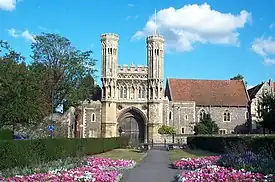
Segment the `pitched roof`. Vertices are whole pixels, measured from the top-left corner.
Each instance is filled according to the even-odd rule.
[[[256,95],[261,88],[264,83],[260,83],[262,84],[259,84],[249,89],[248,88],[248,92],[250,99],[256,98],[255,97]]]
[[[175,102],[190,101],[195,101],[197,105],[202,105],[223,106],[247,106],[249,99],[243,80],[204,80],[182,79],[168,79],[168,85],[171,97],[170,99]]]

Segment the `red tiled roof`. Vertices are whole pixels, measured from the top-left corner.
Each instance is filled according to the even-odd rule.
[[[202,105],[223,106],[247,106],[249,100],[243,80],[203,80],[181,79],[168,79],[168,84],[172,101],[176,102],[187,101],[195,101],[197,105]]]

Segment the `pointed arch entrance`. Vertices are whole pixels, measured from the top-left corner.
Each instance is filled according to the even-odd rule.
[[[122,131],[121,135],[124,136],[129,137],[129,142],[130,144],[134,144],[143,143],[144,142],[146,138],[146,134],[147,130],[146,127],[147,119],[145,115],[142,111],[135,107],[131,107],[124,109],[120,114],[117,121],[118,121],[118,129],[119,127]]]

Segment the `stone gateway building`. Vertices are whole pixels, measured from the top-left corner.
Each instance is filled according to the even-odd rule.
[[[80,124],[80,137],[112,137],[119,136],[119,129],[121,129],[121,134],[130,136],[131,140],[139,140],[143,142],[147,142],[153,140],[156,142],[162,142],[158,133],[158,129],[163,125],[167,125],[174,126],[178,134],[193,134],[193,126],[202,118],[210,117],[217,122],[220,128],[220,134],[226,134],[232,132],[236,126],[245,122],[248,118],[249,99],[244,82],[241,80],[200,80],[178,79],[167,79],[166,86],[164,90],[164,38],[159,35],[148,36],[146,40],[147,48],[147,66],[123,65],[118,65],[119,39],[119,35],[109,33],[101,35],[102,55],[102,97],[101,101],[85,101],[82,106],[83,114]]]

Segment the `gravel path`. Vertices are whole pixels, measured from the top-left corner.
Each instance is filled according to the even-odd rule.
[[[156,146],[149,150],[147,155],[141,162],[141,163],[131,170],[127,171],[123,176],[123,182],[174,182],[176,174],[178,174],[179,170],[173,169],[170,168],[170,162],[169,158],[168,153],[163,146]]]

